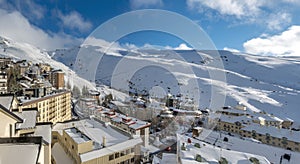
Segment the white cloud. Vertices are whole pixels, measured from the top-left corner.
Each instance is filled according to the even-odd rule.
[[[196,10],[200,13],[205,13],[209,17],[216,18],[210,15],[216,15],[222,18],[235,18],[239,21],[233,23],[250,24],[257,24],[266,25],[266,28],[270,30],[280,30],[288,26],[291,22],[292,16],[286,8],[291,8],[294,3],[296,3],[296,0],[279,0],[275,2],[271,1],[263,0],[187,0],[187,6],[191,9]],[[210,11],[216,11],[219,13],[217,14]]]
[[[173,48],[176,50],[191,50],[193,49],[189,47],[185,44],[183,43],[181,44],[177,47]]]
[[[32,21],[43,19],[47,9],[43,6],[34,2],[35,1],[29,0],[20,0],[14,1],[0,0],[0,8],[1,8],[8,11],[12,11],[16,10],[26,17]]]
[[[130,0],[130,4],[131,8],[136,9],[142,8],[153,7],[159,7],[163,6],[163,1],[161,0]]]
[[[0,35],[6,37],[10,38],[18,42],[23,42],[31,44],[40,48],[50,50],[58,48],[63,48],[67,46],[75,45],[79,45],[80,44],[82,39],[75,38],[69,35],[62,33],[57,33],[59,34],[54,33],[50,34],[45,32],[39,28],[31,24],[30,23],[27,18],[24,17],[21,13],[17,11],[9,12],[5,10],[0,9]]]
[[[70,12],[69,14],[65,14],[65,15],[61,12],[59,10],[58,15],[59,19],[61,20],[64,26],[70,29],[75,30],[79,30],[81,32],[85,32],[89,31],[92,27],[92,23],[84,19],[81,15],[81,14],[75,11]]]
[[[260,7],[264,4],[264,1],[260,0],[212,0],[204,1],[206,0],[187,0],[187,4],[189,8],[195,8],[201,11],[205,7],[213,9],[218,11],[220,14],[236,16],[236,17],[240,18],[243,16],[257,15],[260,11]]]
[[[292,26],[285,31],[279,34],[271,36],[261,37],[255,38],[248,41],[243,44],[244,50],[248,53],[262,55],[287,55],[300,56],[300,46],[299,48],[300,42],[300,26]]]
[[[282,13],[281,12],[271,15],[270,16],[269,20],[267,22],[267,27],[272,30],[280,30],[282,27],[287,25],[291,23],[292,19],[291,20],[291,15],[288,13],[284,12]]]

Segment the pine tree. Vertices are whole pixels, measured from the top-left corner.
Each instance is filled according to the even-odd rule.
[[[79,88],[75,85],[74,84],[72,91],[73,97],[80,97],[81,96],[81,92]]]

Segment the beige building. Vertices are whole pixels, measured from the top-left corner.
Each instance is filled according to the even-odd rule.
[[[117,129],[106,123],[101,123],[97,121],[91,120],[78,120],[80,121],[75,121],[56,124],[53,128],[52,135],[52,145],[57,146],[57,144],[61,145],[66,154],[65,155],[72,159],[74,163],[79,164],[83,163],[84,164],[117,164],[115,163],[125,164],[138,163],[139,159],[139,154],[138,156],[140,150],[139,146],[142,142],[141,138],[133,138],[128,134],[122,132]],[[52,159],[52,163],[59,163],[57,156],[53,155]]]
[[[279,129],[275,127],[271,126],[267,127],[268,126],[262,126],[253,124],[248,126],[241,129],[240,134],[241,136],[255,139],[265,144],[284,148],[290,150],[296,151],[300,151],[300,132],[298,131],[294,131],[286,129]]]
[[[31,98],[27,97],[23,98],[20,100],[18,108],[19,112],[26,108],[37,108],[38,112],[37,118],[37,122],[50,122],[54,124],[58,122],[63,122],[69,120],[71,120],[72,117],[71,112],[71,92],[69,91],[65,91],[61,92],[39,98]]]
[[[143,146],[147,147],[149,144],[149,133],[150,133],[149,129],[151,125],[151,123],[146,122],[133,117],[132,117],[118,113],[111,109],[105,108],[100,106],[92,107],[85,110],[90,112],[87,114],[92,114],[98,119],[102,121],[111,123],[111,124],[117,128],[130,134],[133,136],[139,136],[142,138],[143,142]]]
[[[256,119],[252,120],[250,116],[234,116],[223,115],[218,119],[217,128],[219,130],[226,131],[226,132],[239,134],[240,136],[248,138],[252,138],[266,144],[283,148],[295,151],[300,151],[300,131],[295,131],[288,129],[280,128],[277,124],[278,120],[271,123],[269,121],[266,123],[261,123],[261,121],[256,121]]]
[[[36,124],[37,114],[37,110],[33,109],[26,109],[21,112],[15,111],[14,113],[11,109],[15,108],[15,98],[11,95],[6,96],[1,96],[0,99],[0,149],[9,151],[9,153],[0,152],[1,156],[0,163],[32,163],[32,159],[36,161],[33,163],[47,164],[51,164],[51,124]],[[11,156],[10,152],[11,153],[19,158],[23,157],[24,158],[22,162],[14,162],[18,161],[10,157]],[[29,157],[24,154],[31,152]],[[9,148],[6,146],[9,142],[10,146]],[[20,147],[19,143],[24,144]],[[27,146],[29,148],[24,148]]]

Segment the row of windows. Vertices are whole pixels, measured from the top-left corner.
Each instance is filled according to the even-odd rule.
[[[117,152],[114,154],[109,155],[109,159],[110,161],[118,158],[123,156],[134,152],[134,148],[130,148],[132,149],[128,149],[120,152]]]
[[[119,163],[116,164],[127,164],[134,163],[135,160],[134,157],[132,158],[129,160],[129,159],[125,161],[123,161]]]

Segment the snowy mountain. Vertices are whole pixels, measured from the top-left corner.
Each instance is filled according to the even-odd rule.
[[[38,48],[26,43],[19,43],[7,38],[1,37],[0,38],[0,54],[1,56],[10,57],[17,60],[24,60],[31,61],[34,63],[46,63],[50,64],[53,68],[62,69],[65,73],[66,81],[70,81],[71,85],[75,84],[80,88],[81,88],[85,85],[92,89],[96,87],[93,85],[88,81],[82,78],[81,78],[73,71],[67,66],[62,63],[52,59],[48,54],[47,52],[39,49]]]
[[[259,56],[241,53],[225,51],[218,51],[219,58],[214,57],[217,51],[204,51],[182,50],[173,51],[165,50],[128,50],[121,48],[115,48],[108,50],[105,46],[97,45],[85,45],[71,49],[62,49],[49,52],[51,58],[63,63],[71,68],[77,70],[74,66],[76,62],[84,60],[85,55],[87,61],[80,63],[84,68],[89,68],[90,54],[100,56],[96,69],[95,82],[99,84],[104,84],[122,90],[124,86],[128,87],[130,92],[137,92],[143,94],[150,94],[155,93],[156,95],[169,93],[173,95],[193,95],[192,99],[196,100],[200,94],[199,108],[203,108],[210,107],[210,102],[217,100],[212,100],[211,93],[217,92],[226,96],[225,106],[234,106],[238,103],[242,103],[248,109],[256,112],[263,111],[282,118],[288,118],[297,120],[300,115],[298,108],[298,101],[300,98],[300,57],[283,57]],[[226,81],[213,80],[210,76],[211,69],[226,76]],[[83,69],[77,73],[82,76],[88,75],[92,70]],[[224,68],[221,67],[217,68],[212,63],[219,60],[222,61]],[[189,88],[181,89],[196,81],[198,86],[192,85],[195,88]],[[117,79],[120,83],[126,81],[120,85],[115,82]],[[134,69],[134,74],[127,73]],[[213,87],[217,89],[211,92]]]

